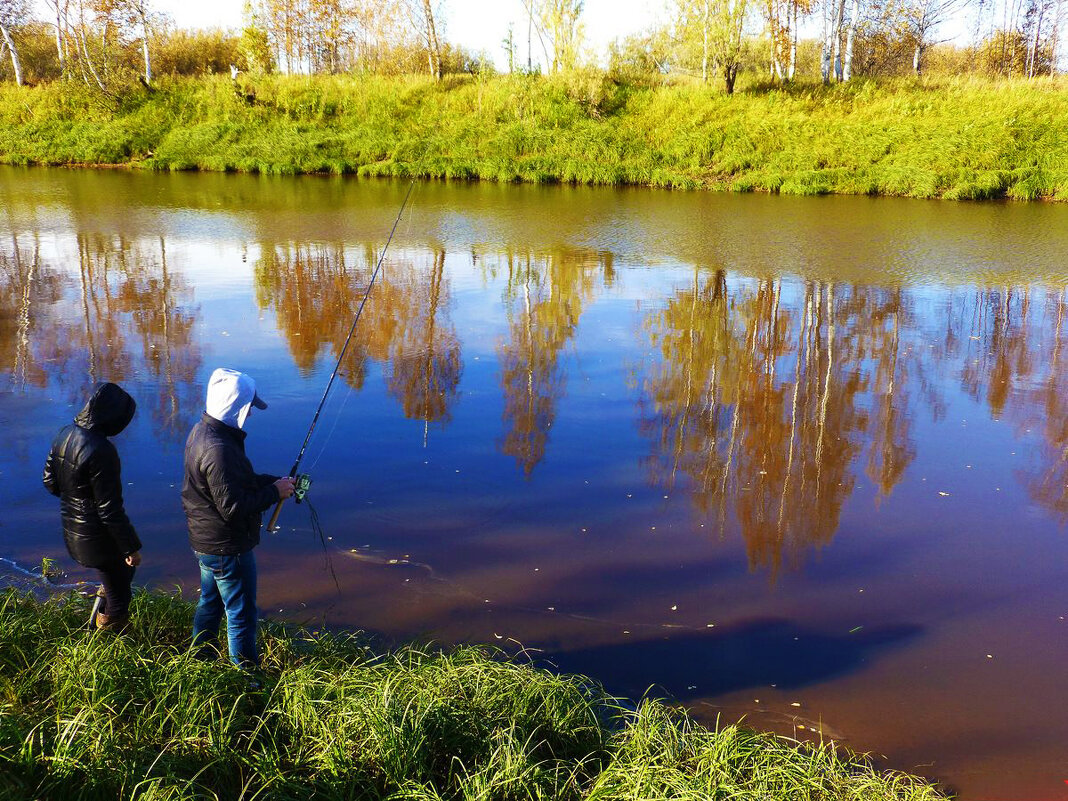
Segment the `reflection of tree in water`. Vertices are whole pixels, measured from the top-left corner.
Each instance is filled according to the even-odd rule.
[[[434,252],[431,270],[410,267],[397,281],[411,287],[411,291],[401,294],[408,302],[404,314],[398,316],[398,332],[394,339],[388,384],[391,394],[401,400],[406,418],[422,420],[427,427],[431,422],[446,422],[449,418],[449,406],[455,398],[462,370],[460,347],[455,330],[447,318],[448,288],[444,281],[445,251],[439,248]]]
[[[62,298],[62,277],[41,259],[39,242],[34,240],[32,246],[26,246],[13,237],[10,249],[0,250],[0,367],[9,373],[13,386],[24,390],[27,386],[46,387],[48,377],[40,354],[48,349],[42,346],[42,341],[55,336],[48,310]]]
[[[611,259],[589,251],[558,250],[545,256],[508,254],[505,300],[509,329],[508,340],[498,345],[504,403],[505,434],[499,445],[501,451],[514,457],[527,477],[544,456],[558,401],[564,394],[565,377],[558,363],[560,351],[573,336],[584,306],[593,297],[595,279],[599,273],[611,274]]]
[[[779,571],[785,554],[796,562],[808,547],[828,543],[837,529],[842,507],[855,485],[851,468],[867,438],[870,444],[868,471],[884,495],[890,492],[913,457],[905,390],[908,363],[900,340],[901,294],[807,281],[797,299],[784,298],[782,281],[767,280],[730,287],[724,273],[695,271],[693,282],[645,320],[658,360],[647,369],[640,406],[640,429],[654,444],[647,463],[652,481],[672,489],[681,476],[701,516],[714,518],[722,532],[732,508],[744,535],[751,564]],[[862,397],[868,396],[870,413],[863,408]]]
[[[388,364],[388,389],[401,403],[406,417],[429,423],[447,420],[451,401],[455,398],[462,367],[458,337],[447,318],[449,292],[444,273],[444,251],[439,249],[433,255],[431,268],[404,259],[384,263],[344,359],[340,375],[355,389],[362,388],[370,360]],[[369,245],[355,264],[350,264],[343,245],[291,244],[261,246],[261,256],[255,268],[257,298],[261,307],[273,307],[298,367],[307,374],[325,348],[336,359],[341,351],[374,270],[378,254]]]
[[[1065,353],[1066,321],[1065,290],[1030,287],[995,287],[978,290],[963,296],[947,307],[944,356],[961,364],[961,385],[977,401],[985,401],[993,418],[1011,420],[1019,431],[1038,430],[1043,435],[1033,455],[1034,467],[1020,474],[1033,500],[1054,514],[1062,524],[1068,523],[1068,366]]]
[[[36,242],[31,250],[13,238],[10,249],[0,250],[0,328],[13,323],[12,337],[3,332],[0,356],[16,387],[45,386],[50,380],[58,384],[72,402],[82,401],[87,385],[100,380],[131,381],[142,365],[159,383],[148,405],[157,428],[170,436],[183,436],[202,400],[194,382],[201,360],[192,334],[197,312],[185,304],[191,292],[182,278],[173,274],[166,261],[166,246],[162,238],[155,247],[116,238],[77,234],[77,278],[43,260]],[[140,338],[140,352],[131,347],[131,332]],[[134,386],[130,389],[143,403],[147,394]]]
[[[196,310],[180,301],[192,295],[182,276],[176,276],[168,265],[166,244],[161,236],[158,254],[145,252],[134,254],[127,250],[119,251],[119,258],[125,279],[118,288],[119,309],[132,315],[134,331],[140,336],[145,363],[150,373],[158,379],[160,388],[152,408],[153,417],[162,428],[176,438],[185,435],[202,403],[202,395],[194,380],[202,361],[194,337]]]
[[[371,275],[374,255],[369,252],[359,264],[349,265],[343,245],[291,244],[279,245],[261,244],[261,255],[255,266],[255,283],[257,300],[261,308],[273,307],[279,328],[285,336],[295,363],[303,374],[310,372],[325,346],[337,358]],[[353,387],[360,388],[365,378],[368,349],[379,342],[377,327],[368,325],[350,345],[341,372],[345,380]],[[373,314],[376,303],[369,303],[364,318]],[[385,281],[383,277],[379,284],[380,292]]]

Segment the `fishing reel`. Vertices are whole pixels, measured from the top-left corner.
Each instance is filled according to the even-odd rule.
[[[311,480],[310,475],[305,473],[295,477],[294,482],[294,497],[297,504],[301,503],[305,498],[311,486]]]

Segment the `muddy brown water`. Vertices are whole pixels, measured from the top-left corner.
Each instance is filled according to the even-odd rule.
[[[633,697],[651,688],[712,723],[717,716],[800,737],[824,736],[940,781],[966,799],[1067,799],[1068,666],[1068,206],[785,197],[435,183],[417,186],[305,461],[341,591],[336,590],[304,507],[289,504],[258,552],[262,609],[272,617],[411,637],[523,647]],[[146,545],[139,583],[196,589],[178,494],[183,438],[201,410],[205,380],[216,365],[252,373],[271,408],[250,418],[248,448],[259,470],[284,473],[294,459],[407,184],[350,179],[148,174],[0,168],[0,499],[5,510],[0,557],[26,567],[54,557],[73,579],[88,578],[62,550],[56,505],[38,481],[51,436],[76,412],[93,380],[115,379],[139,399],[139,414],[117,443],[123,459],[128,510]]]

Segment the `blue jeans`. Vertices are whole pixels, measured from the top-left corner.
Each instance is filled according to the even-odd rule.
[[[200,565],[201,591],[193,622],[193,648],[204,648],[216,639],[224,610],[226,615],[229,653],[231,661],[240,667],[247,668],[255,667],[259,663],[256,638],[258,613],[256,607],[257,573],[253,551],[233,556],[221,556],[195,552]]]

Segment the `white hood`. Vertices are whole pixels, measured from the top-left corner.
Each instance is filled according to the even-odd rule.
[[[255,382],[249,375],[227,368],[218,368],[212,374],[208,383],[206,405],[206,413],[213,418],[229,426],[242,429],[251,406],[264,409],[268,406],[257,396]]]

